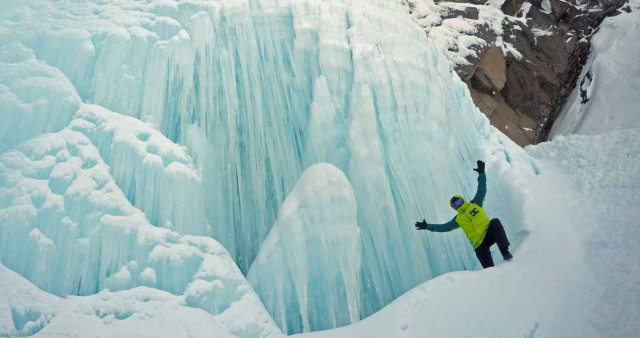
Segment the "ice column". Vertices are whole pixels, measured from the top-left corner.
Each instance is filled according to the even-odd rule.
[[[265,240],[251,268],[247,277],[265,303],[267,308],[283,331],[293,333],[333,328],[351,323],[359,319],[360,303],[360,232],[357,224],[355,195],[345,175],[335,166],[319,162],[305,171],[280,209],[276,223]]]

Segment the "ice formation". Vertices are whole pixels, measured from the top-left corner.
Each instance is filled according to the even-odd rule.
[[[176,230],[182,233],[200,235],[211,235],[211,229],[206,219],[204,206],[205,202],[201,174],[194,168],[193,161],[184,148],[170,141],[159,132],[149,125],[136,119],[111,112],[99,106],[85,105],[78,111],[69,127],[86,135],[100,151],[100,156],[110,168],[115,181],[131,203],[146,215],[152,224]]]
[[[319,162],[328,162],[344,174],[353,190],[361,246],[360,285],[352,286],[353,269],[346,269],[341,277],[350,290],[360,290],[358,301],[348,298],[348,305],[358,304],[359,314],[339,302],[328,307],[339,319],[331,321],[307,317],[314,329],[323,329],[368,316],[412,287],[436,275],[452,270],[473,268],[476,262],[463,234],[431,236],[416,232],[412,225],[419,217],[440,221],[451,217],[447,202],[452,193],[473,194],[476,180],[471,169],[476,159],[488,159],[490,175],[514,164],[512,155],[521,151],[489,126],[487,119],[474,108],[466,88],[399,3],[380,0],[326,1],[251,0],[247,1],[110,1],[13,2],[0,15],[0,112],[9,122],[0,126],[0,261],[46,291],[61,296],[94,294],[104,289],[122,290],[145,284],[178,295],[184,293],[185,303],[232,319],[221,322],[232,332],[247,335],[278,332],[240,271],[247,273],[274,223],[280,225],[279,212],[306,169]],[[518,200],[506,177],[489,179],[489,188],[503,193],[487,196],[487,207],[514,234],[522,227],[512,211]],[[243,304],[255,305],[252,323],[233,324],[234,315],[248,309]],[[287,327],[304,329],[303,313],[287,315]],[[253,287],[264,291],[272,286],[257,275],[252,280]],[[290,304],[268,304],[267,309],[286,309]],[[262,262],[255,269],[267,269],[275,262]],[[304,266],[301,270],[314,274],[314,266]],[[336,257],[346,257],[347,252],[335,252]]]
[[[79,107],[81,100],[73,86],[60,70],[34,58],[33,51],[26,48],[16,41],[6,43],[8,36],[2,36],[2,45],[0,49],[0,77],[2,85],[0,89],[0,99],[2,103],[2,122],[0,126],[0,151],[5,151],[22,142],[46,132],[58,131],[65,127]]]
[[[355,198],[352,187],[344,174],[334,166],[326,163],[317,163],[305,171],[282,205],[276,222],[263,244],[247,276],[248,281],[254,285],[259,295],[284,332],[306,332],[347,325],[358,320],[360,315],[360,278],[361,256],[360,233],[357,223]]]
[[[21,144],[15,149],[0,155],[0,207],[0,237],[3,241],[0,251],[0,258],[3,264],[28,279],[41,289],[59,296],[76,295],[92,295],[104,289],[115,291],[128,289],[140,285],[152,287],[182,296],[186,305],[201,308],[213,314],[229,318],[228,327],[239,327],[233,333],[250,336],[250,332],[269,334],[278,333],[268,314],[226,250],[212,238],[184,235],[150,225],[143,213],[131,205],[114,181],[98,150],[85,135],[73,130],[67,129],[56,133],[43,135]],[[262,319],[261,325],[243,315],[243,308],[255,308]]]

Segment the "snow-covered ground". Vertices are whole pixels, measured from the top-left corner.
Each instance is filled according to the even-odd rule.
[[[64,299],[51,295],[40,290],[24,278],[0,264],[0,291],[2,298],[0,305],[0,336],[5,337],[27,336],[35,334],[42,337],[221,337],[235,337],[224,329],[216,318],[202,310],[186,306],[182,298],[158,290],[145,287],[114,293],[106,291],[88,297],[71,297]]]

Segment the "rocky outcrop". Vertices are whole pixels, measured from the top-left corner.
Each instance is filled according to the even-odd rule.
[[[612,0],[599,2],[589,1],[580,5],[557,1],[539,1],[532,1],[527,14],[526,26],[522,21],[518,21],[516,26],[510,26],[507,38],[524,57],[520,60],[512,60],[508,70],[508,77],[503,94],[508,105],[517,112],[528,116],[537,122],[533,143],[545,141],[554,121],[575,85],[589,54],[591,37],[605,17],[617,14],[620,7],[624,5],[625,0]],[[501,8],[508,15],[518,15],[516,8],[522,9],[525,3],[521,0],[507,0]]]
[[[567,2],[551,0],[507,0],[499,6],[480,0],[457,0],[453,2],[439,2],[428,6],[421,2],[410,6],[413,17],[437,43],[444,47],[457,73],[468,85],[474,101],[481,111],[486,114],[494,125],[521,146],[545,141],[552,125],[576,83],[590,52],[590,38],[604,18],[618,13],[627,0],[571,0]]]
[[[469,86],[472,97],[478,108],[488,116],[492,124],[501,130],[517,143],[521,145],[531,144],[534,140],[534,131],[536,127],[536,122],[530,117],[520,113],[511,108],[503,95],[507,81],[507,60],[503,54],[501,49],[495,46],[491,46],[479,61],[472,76],[467,82]]]

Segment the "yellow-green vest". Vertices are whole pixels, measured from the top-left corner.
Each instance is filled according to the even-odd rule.
[[[459,213],[455,219],[456,223],[462,228],[474,249],[475,249],[481,244],[485,237],[490,221],[490,219],[482,207],[475,203],[471,203],[467,204],[466,202],[457,210]]]

